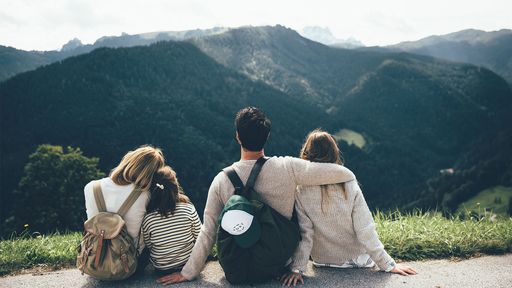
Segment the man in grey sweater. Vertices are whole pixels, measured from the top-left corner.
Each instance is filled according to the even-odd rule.
[[[285,217],[291,219],[293,212],[297,185],[303,185],[307,186],[339,183],[354,180],[355,176],[349,169],[337,164],[311,162],[297,158],[289,157],[272,157],[267,160],[260,173],[254,187],[263,201]],[[217,228],[217,220],[226,202],[234,193],[234,188],[226,174],[221,172],[214,179],[209,190],[203,218],[204,223],[189,259],[181,271],[160,278],[156,281],[162,284],[178,283],[191,280],[197,277],[203,268],[216,238]],[[236,138],[241,147],[241,160],[231,165],[244,183],[245,183],[256,160],[264,156],[264,146],[270,133],[271,122],[260,109],[253,107],[247,107],[238,112],[235,119],[236,129]]]

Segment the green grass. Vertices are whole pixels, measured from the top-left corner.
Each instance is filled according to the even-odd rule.
[[[458,212],[468,210],[472,211],[476,213],[481,213],[487,209],[491,210],[494,213],[500,215],[507,215],[509,202],[512,197],[512,187],[497,186],[492,188],[486,189],[467,201],[459,205]]]
[[[415,260],[459,257],[464,258],[482,254],[500,254],[512,251],[512,218],[499,218],[493,221],[483,217],[460,220],[457,216],[450,219],[444,217],[439,213],[415,213],[411,215],[403,215],[399,213],[390,214],[376,213],[375,218],[379,236],[389,254],[397,259],[408,260]]]
[[[499,218],[494,222],[485,218],[479,219],[459,220],[458,218],[448,219],[437,213],[417,213],[406,215],[398,213],[385,214],[378,212],[375,216],[376,225],[379,236],[389,254],[397,260],[414,260],[459,257],[463,258],[483,254],[500,254],[512,251],[512,218]],[[0,275],[6,274],[35,266],[42,265],[52,268],[70,267],[75,264],[76,249],[81,237],[80,232],[62,235],[56,234],[48,236],[31,237],[25,236],[8,240],[0,241]]]
[[[81,239],[81,233],[76,232],[65,235],[56,234],[45,236],[28,237],[26,234],[22,236],[8,240],[0,241],[0,276],[23,269],[32,268],[40,265],[55,269],[63,267],[68,267],[75,263],[77,247]]]

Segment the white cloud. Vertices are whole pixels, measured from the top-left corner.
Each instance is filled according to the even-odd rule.
[[[443,34],[469,28],[492,30],[503,28],[512,28],[510,13],[512,9],[512,1],[506,0],[470,1],[456,0],[447,1],[443,0],[419,1],[403,0],[372,1],[368,0],[352,1],[317,0],[313,1],[291,0],[262,0],[258,1],[224,0],[206,1],[192,0],[5,0],[0,0],[0,45],[8,45],[23,49],[36,49],[41,50],[56,49],[69,40],[76,37],[87,43],[91,43],[101,36],[110,35],[118,35],[124,32],[131,34],[165,30],[182,30],[217,26],[270,25],[280,24],[299,30],[306,26],[316,25],[329,27],[337,38],[355,37],[368,45],[384,45],[406,40],[413,40],[433,34]]]

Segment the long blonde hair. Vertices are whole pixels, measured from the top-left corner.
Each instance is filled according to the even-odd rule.
[[[300,158],[314,162],[343,164],[343,160],[341,152],[334,137],[327,132],[320,129],[315,129],[308,134],[302,147],[300,154]],[[328,196],[327,185],[321,185],[322,197],[322,212],[324,212],[324,204],[329,197]],[[345,183],[340,184],[344,198],[347,199],[347,195],[345,189]]]
[[[111,171],[110,177],[113,181],[115,183],[119,185],[124,185],[133,184],[138,188],[145,190],[149,190],[153,176],[156,171],[164,166],[165,162],[163,154],[161,150],[148,145],[144,145],[133,151],[129,151],[122,159],[118,166]]]

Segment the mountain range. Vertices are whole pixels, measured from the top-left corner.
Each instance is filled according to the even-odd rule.
[[[508,29],[504,29],[497,31],[488,32],[474,29],[470,29],[444,35],[427,37],[417,41],[405,42],[385,47],[394,51],[403,51],[416,54],[425,55],[456,62],[470,63],[478,66],[482,66],[492,70],[503,77],[510,83],[512,83],[512,30]]]
[[[114,48],[119,47],[128,47],[149,45],[161,41],[181,41],[196,37],[200,37],[222,33],[230,29],[221,27],[216,27],[209,29],[199,29],[183,31],[161,31],[131,35],[124,33],[120,36],[105,36],[98,39],[92,44],[83,45],[80,40],[76,38],[71,40],[67,43],[58,51],[26,51],[20,50],[10,47],[0,46],[0,77],[0,81],[4,80],[19,73],[32,70],[38,67],[62,60],[66,58],[82,54],[88,53],[97,48],[108,47]]]
[[[364,47],[363,43],[353,38],[345,39],[337,39],[327,27],[307,26],[300,32],[303,37],[333,47],[347,49],[355,49],[388,52],[393,51],[400,51],[429,56],[451,61],[467,63],[485,67],[494,71],[512,83],[512,30],[508,29],[488,32],[474,29],[469,29],[444,35],[431,36],[415,41],[409,41],[382,47]],[[92,44],[83,45],[79,39],[72,39],[58,51],[25,51],[0,45],[0,81],[22,72],[28,71],[44,65],[70,57],[90,52],[95,49],[103,47],[127,47],[149,45],[161,41],[182,41],[192,39],[198,39],[207,36],[221,34],[232,29],[225,27],[216,27],[209,29],[199,29],[180,31],[161,31],[130,35],[125,33],[119,36],[105,36],[98,39]]]
[[[162,147],[171,165],[175,167],[186,190],[201,212],[210,180],[223,167],[236,160],[238,149],[233,139],[233,116],[238,109],[247,105],[260,106],[273,120],[273,131],[266,152],[270,155],[297,155],[304,137],[312,128],[321,127],[337,135],[348,167],[355,171],[371,208],[432,208],[444,204],[450,208],[477,193],[481,186],[512,185],[512,144],[511,122],[512,92],[509,83],[489,69],[390,49],[343,49],[327,46],[303,37],[294,30],[279,26],[245,27],[214,32],[141,46],[118,48],[119,43],[131,43],[127,37],[101,40],[116,48],[99,48],[87,53],[54,61],[33,71],[18,74],[0,83],[0,154],[2,218],[8,216],[10,198],[21,176],[27,157],[37,145],[45,143],[80,147],[86,155],[100,157],[100,167],[105,171],[113,167],[125,152],[141,144],[150,143]],[[75,39],[62,51],[44,56],[75,52],[82,47]],[[34,52],[26,54],[4,48],[14,55],[38,55]],[[454,175],[445,175],[438,171],[451,168]],[[359,145],[351,145],[356,138]]]

